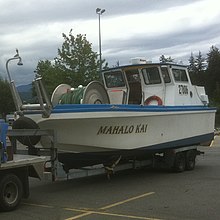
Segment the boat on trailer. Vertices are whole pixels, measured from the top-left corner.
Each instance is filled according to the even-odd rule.
[[[40,128],[41,129],[53,129],[56,136],[56,146],[58,150],[58,160],[64,164],[66,170],[98,164],[102,164],[106,166],[116,163],[120,160],[139,159],[146,158],[153,153],[157,152],[160,153],[167,149],[174,149],[187,146],[198,145],[211,142],[214,137],[214,126],[216,109],[208,106],[209,102],[204,87],[192,85],[186,66],[173,63],[150,63],[141,59],[133,59],[132,64],[108,69],[102,72],[102,82],[94,81],[88,84],[86,87],[80,86],[74,89],[68,85],[64,84],[59,85],[54,91],[50,100],[40,78],[34,80],[35,88],[38,96],[39,104],[23,104],[19,96],[13,81],[11,81],[11,89],[19,118],[13,124],[14,129]],[[50,140],[45,137],[30,137],[27,139],[17,137],[19,141],[30,147],[40,142],[44,146],[48,146]]]

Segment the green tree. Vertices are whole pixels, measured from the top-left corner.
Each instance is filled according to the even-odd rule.
[[[163,55],[161,55],[159,59],[160,62],[163,63],[169,62],[173,62],[175,60],[172,58],[170,57],[172,56],[166,57]]]
[[[0,113],[1,117],[5,118],[5,116],[11,112],[13,112],[15,111],[15,107],[12,96],[10,89],[9,84],[7,80],[2,80],[4,79],[0,78],[0,104]]]
[[[201,51],[200,50],[197,56],[196,55],[195,63],[196,69],[198,73],[199,73],[205,70],[206,68],[206,64],[205,60],[206,60],[202,55]]]
[[[86,86],[91,81],[100,79],[99,70],[99,61],[97,53],[92,50],[92,44],[86,39],[86,35],[79,34],[75,37],[72,33],[72,28],[68,35],[62,34],[64,41],[61,47],[62,48],[58,48],[58,54],[53,62],[48,60],[43,61],[39,61],[36,70],[37,74],[41,75],[43,79],[44,83],[49,94],[51,95],[55,87],[60,84],[63,83],[69,84],[73,87],[77,87],[80,85]],[[104,69],[108,68],[108,63],[104,60],[102,60],[102,65]]]
[[[70,81],[68,78],[67,74],[60,68],[56,65],[52,64],[52,62],[48,60],[42,61],[41,59],[38,63],[36,70],[36,73],[37,75],[42,77],[44,85],[45,85],[47,92],[48,90],[49,95],[52,95],[52,93],[57,86],[62,83],[67,83],[67,85]],[[36,96],[35,90],[33,90],[33,96]]]
[[[188,61],[189,61],[189,64],[188,69],[192,84],[197,84],[197,76],[196,78],[197,74],[197,70],[194,56],[192,52],[191,51],[191,55]]]
[[[192,84],[199,85],[203,85],[203,87],[205,83],[205,79],[206,75],[205,72],[206,64],[205,59],[202,55],[200,51],[199,52],[198,54],[195,58],[192,52],[191,55],[188,61],[189,61],[189,64],[188,69],[192,83]]]
[[[189,64],[188,69],[189,73],[196,73],[197,70],[196,65],[195,59],[193,54],[191,51],[191,55],[188,61],[189,61]]]
[[[55,59],[55,66],[62,70],[66,73],[68,78],[70,81],[71,86],[75,87],[79,85],[86,85],[93,80],[97,80],[100,79],[99,72],[99,64],[100,62],[98,58],[98,54],[92,50],[92,44],[86,39],[86,35],[79,34],[75,37],[72,33],[72,29],[71,29],[68,36],[63,33],[64,42],[62,45],[61,49],[58,49],[58,55]],[[104,69],[107,65],[103,59],[102,61],[102,65],[105,64]]]
[[[209,53],[207,55],[207,62],[208,64],[206,72],[207,76],[206,80],[206,84],[207,92],[209,96],[212,100],[213,101],[217,103],[220,103],[220,95],[219,91],[220,91],[219,87],[220,83],[220,52],[218,48],[214,46],[213,45],[210,49]]]

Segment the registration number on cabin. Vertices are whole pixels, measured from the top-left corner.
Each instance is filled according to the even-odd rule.
[[[179,94],[182,95],[188,95],[188,87],[185,85],[178,85]]]

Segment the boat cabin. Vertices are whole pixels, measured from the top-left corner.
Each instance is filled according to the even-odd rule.
[[[131,65],[122,66],[105,70],[102,74],[104,86],[107,91],[111,104],[129,104],[152,105],[166,105],[170,106],[185,105],[208,105],[208,99],[204,87],[192,85],[186,66],[170,63],[143,63],[143,61],[140,63],[136,62]]]

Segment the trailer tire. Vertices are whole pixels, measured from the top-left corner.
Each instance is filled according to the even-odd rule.
[[[21,200],[23,193],[23,189],[21,181],[16,175],[12,174],[8,174],[1,176],[0,183],[0,210],[5,211],[11,211],[15,209],[19,204]]]
[[[189,171],[194,169],[195,167],[195,165],[196,161],[195,163],[196,154],[194,150],[190,150],[186,152],[186,170],[187,170]]]
[[[173,170],[176,172],[183,172],[185,170],[186,166],[186,157],[184,152],[178,152],[177,154],[176,152],[174,163]]]

